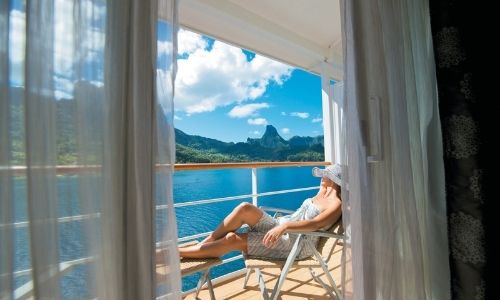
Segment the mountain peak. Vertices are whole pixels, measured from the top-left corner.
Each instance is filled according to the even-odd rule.
[[[260,140],[260,144],[264,147],[271,148],[282,147],[287,145],[287,142],[279,135],[277,130],[274,126],[270,125],[266,125],[266,130],[264,134]]]
[[[267,125],[266,128],[266,132],[265,130],[264,136],[268,135],[273,136],[279,136],[277,129],[272,125]]]

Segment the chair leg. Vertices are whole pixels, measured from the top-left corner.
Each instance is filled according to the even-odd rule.
[[[339,300],[343,300],[343,296],[337,286],[335,282],[328,269],[328,267],[324,261],[323,260],[320,254],[316,251],[314,253],[322,268],[331,286],[335,292]],[[321,281],[321,279],[317,278]],[[329,290],[326,288],[325,288],[325,289]],[[322,285],[324,284],[323,282]],[[325,283],[325,285],[324,288],[326,285]]]
[[[253,268],[247,268],[247,269],[244,282],[243,287],[245,289],[246,289],[249,278],[253,270]]]
[[[322,286],[329,294],[332,299],[336,298],[333,288],[329,286],[318,276],[314,270],[310,267],[309,269],[310,273],[314,280]]]
[[[270,298],[271,300],[275,300],[277,299],[280,292],[282,286],[285,280],[289,270],[293,264],[298,254],[300,249],[299,248],[300,241],[302,240],[302,236],[303,235],[299,234],[289,255],[281,272],[278,280],[273,290]]]
[[[209,292],[211,300],[216,300],[212,284],[211,279],[209,274],[207,277],[207,285]]]
[[[335,282],[328,269],[328,267],[325,262],[323,258],[320,254],[309,241],[306,241],[307,246],[312,250],[316,258],[324,272],[331,286],[335,292],[339,300],[343,300],[343,296],[340,292]],[[322,283],[321,279],[318,276],[318,279],[325,289],[330,292],[330,289],[326,287],[325,288],[326,284]]]
[[[335,291],[336,294],[338,299],[341,300],[343,300],[343,295],[337,287],[337,286],[327,267],[326,266],[322,269],[325,270],[326,268],[325,274],[330,282],[331,285]]]
[[[204,284],[207,280],[209,275],[209,270],[207,270],[202,273],[197,285],[195,296],[194,298],[197,299],[200,291]]]
[[[257,279],[262,296],[264,300],[269,300],[269,296],[262,273],[261,274],[260,268],[256,268],[255,271]]]

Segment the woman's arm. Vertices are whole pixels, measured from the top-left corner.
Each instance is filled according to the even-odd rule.
[[[277,226],[267,232],[263,239],[263,244],[267,247],[271,247],[285,232],[304,231],[314,231],[323,228],[332,223],[332,220],[337,220],[341,215],[341,200],[335,199],[333,204],[326,209],[313,219],[309,220],[292,221]]]

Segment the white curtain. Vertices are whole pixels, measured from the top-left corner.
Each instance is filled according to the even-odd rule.
[[[347,298],[366,299],[450,299],[450,291],[445,196],[441,133],[438,110],[437,94],[428,5],[427,1],[397,0],[380,0],[376,1],[342,1],[344,41],[345,123],[345,146],[343,155],[347,162],[346,172],[349,189],[344,195],[344,218],[350,228],[352,257],[352,284],[347,286]]]
[[[0,299],[129,299],[180,298],[180,277],[176,244],[177,232],[172,195],[172,175],[175,158],[173,123],[173,85],[175,72],[177,21],[176,0],[121,0],[62,0],[32,1],[13,0],[0,3]],[[165,249],[166,272],[157,278],[155,250],[158,245]],[[158,20],[160,9],[164,19]]]

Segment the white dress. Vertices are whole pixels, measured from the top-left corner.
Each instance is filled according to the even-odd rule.
[[[265,212],[258,223],[249,229],[247,241],[248,245],[248,255],[256,257],[260,257],[276,259],[286,259],[291,250],[292,249],[297,236],[294,234],[285,234],[274,244],[272,248],[265,247],[261,240],[269,230],[281,224],[292,221],[307,220],[312,219],[321,213],[320,209],[313,203],[311,198],[307,198],[302,204],[300,208],[296,210],[293,214],[277,218],[274,218]],[[296,259],[303,259],[312,255],[312,252],[301,242],[299,246],[300,251]],[[309,236],[305,238],[310,238],[315,246],[319,238]]]

